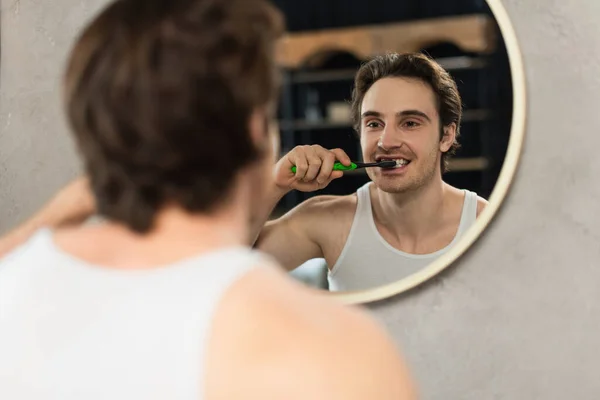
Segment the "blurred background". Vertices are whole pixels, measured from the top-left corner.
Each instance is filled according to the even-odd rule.
[[[327,148],[341,147],[355,160],[361,160],[359,142],[350,124],[349,106],[354,74],[366,57],[387,51],[403,52],[422,51],[437,60],[455,78],[463,100],[464,110],[460,141],[462,147],[452,161],[444,180],[454,186],[474,191],[486,199],[493,189],[503,163],[509,138],[512,108],[512,87],[507,54],[503,41],[491,12],[484,0],[421,0],[392,2],[388,0],[273,0],[285,14],[289,36],[286,41],[281,64],[284,74],[284,82],[279,108],[282,154],[301,144],[319,144]],[[332,182],[325,190],[312,193],[292,192],[282,199],[272,217],[281,215],[309,197],[321,194],[350,194],[369,180],[363,169]]]

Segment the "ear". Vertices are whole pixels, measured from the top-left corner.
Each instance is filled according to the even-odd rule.
[[[265,108],[258,108],[251,115],[249,123],[249,131],[253,144],[259,149],[275,154],[279,154],[279,132],[277,122],[270,117],[272,114]]]
[[[440,151],[444,153],[448,151],[454,143],[456,136],[456,127],[457,127],[455,123],[452,123],[443,127],[443,134],[440,141]]]
[[[264,109],[260,108],[254,110],[250,116],[249,125],[249,131],[252,142],[258,147],[262,147],[267,131],[267,127],[265,126],[266,114]]]
[[[277,120],[272,119],[269,125],[269,137],[271,142],[273,154],[278,158],[278,156],[281,150],[280,135],[279,126]]]

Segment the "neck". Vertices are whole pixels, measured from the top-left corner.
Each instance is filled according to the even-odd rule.
[[[139,236],[140,241],[161,243],[162,246],[172,245],[174,249],[191,245],[197,251],[217,247],[244,245],[248,230],[244,208],[237,205],[224,207],[213,213],[204,215],[190,214],[177,207],[167,207],[160,212],[155,221],[154,228],[147,235]]]
[[[109,267],[129,269],[146,268],[170,264],[177,261],[222,248],[247,245],[249,208],[243,200],[245,192],[241,189],[230,197],[228,202],[212,213],[203,215],[191,214],[176,206],[168,206],[163,208],[156,217],[151,231],[142,235],[135,233],[121,224],[108,221],[97,225],[69,229],[55,237],[55,243],[64,250],[88,262]]]
[[[388,230],[399,236],[407,236],[416,239],[425,237],[438,230],[443,221],[445,199],[448,186],[440,177],[435,179],[416,190],[403,193],[387,193],[377,188],[373,191],[374,207],[375,216],[381,224],[385,225]]]
[[[173,249],[184,248],[190,246],[198,251],[206,250],[217,247],[246,245],[249,228],[248,224],[250,211],[243,200],[248,196],[248,185],[234,185],[235,189],[227,198],[225,202],[221,203],[219,208],[207,214],[191,214],[176,206],[167,206],[157,215],[152,231],[145,235],[139,237],[142,241],[159,243],[163,246],[170,245]]]

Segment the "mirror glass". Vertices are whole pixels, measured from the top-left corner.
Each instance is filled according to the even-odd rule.
[[[288,33],[281,41],[278,51],[278,63],[284,74],[278,113],[282,159],[293,151],[312,156],[322,150],[340,149],[354,162],[377,162],[391,159],[396,168],[368,167],[345,171],[325,187],[313,191],[291,190],[279,200],[268,221],[269,234],[260,239],[258,247],[274,255],[294,277],[312,287],[329,291],[356,291],[371,289],[404,279],[426,267],[458,243],[487,206],[503,165],[509,142],[513,109],[513,89],[507,50],[496,20],[487,3],[480,0],[415,0],[407,2],[371,1],[368,6],[362,1],[276,0],[275,4],[286,14]],[[358,89],[358,130],[353,127],[352,91],[361,65],[363,93]],[[363,65],[380,56],[380,62],[369,67]]]

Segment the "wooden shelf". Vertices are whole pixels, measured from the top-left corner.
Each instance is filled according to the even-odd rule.
[[[302,84],[323,82],[340,81],[353,81],[358,69],[336,69],[334,70],[308,71],[294,72],[286,71],[288,74],[288,83]],[[438,63],[447,71],[457,71],[462,70],[483,68],[487,65],[487,61],[481,57],[472,57],[462,56],[460,57],[453,57],[439,58],[435,60]]]
[[[326,120],[320,121],[296,120],[292,121],[284,120],[279,121],[279,126],[280,130],[291,130],[295,131],[310,130],[340,129],[352,128],[351,122],[335,122]]]
[[[407,52],[416,52],[433,45],[441,43],[452,43],[467,52],[486,53],[492,53],[495,47],[494,32],[494,20],[486,15],[467,15],[387,24],[371,25],[294,33],[284,36],[278,44],[276,59],[279,66],[286,68],[295,68],[317,66],[321,64],[324,58],[337,51],[350,53],[362,60],[391,51],[402,53]]]
[[[287,120],[279,120],[279,127],[281,131],[325,130],[328,129],[344,129],[351,128],[352,126],[351,122],[341,121],[340,122],[334,121],[329,121],[325,119],[321,121],[312,121],[299,119],[291,121]],[[485,120],[491,117],[494,114],[489,110],[482,109],[480,110],[467,110],[463,113],[462,122],[473,122]]]
[[[452,158],[448,160],[449,166],[449,172],[455,172],[478,171],[482,171],[488,168],[489,164],[489,160],[484,157],[475,157],[471,158]]]

